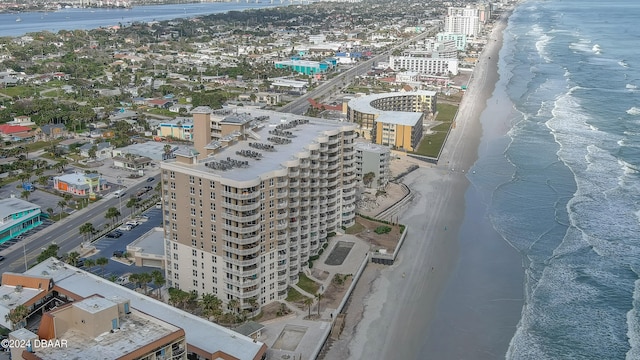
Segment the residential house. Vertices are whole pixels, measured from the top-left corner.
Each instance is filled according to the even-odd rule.
[[[135,156],[131,154],[125,154],[125,156],[117,156],[113,157],[114,167],[135,171],[140,170],[147,169],[151,167],[152,163],[152,159],[148,157],[142,156]]]
[[[46,124],[36,129],[35,132],[37,137],[43,139],[55,139],[65,137],[68,133],[64,124]]]
[[[32,131],[30,127],[20,125],[16,125],[2,124],[0,127],[0,139],[7,141],[20,141],[31,138],[34,136]]]
[[[112,157],[112,153],[114,146],[109,142],[102,142],[96,144],[88,143],[80,147],[80,155],[87,158],[91,157],[89,153],[91,149],[95,146],[96,150],[95,159],[100,160],[110,158]]]

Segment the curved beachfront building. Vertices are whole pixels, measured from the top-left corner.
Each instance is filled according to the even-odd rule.
[[[360,134],[374,143],[409,151],[415,151],[422,137],[424,114],[435,113],[437,93],[433,91],[416,91],[414,92],[374,94],[350,100],[347,106],[347,120],[358,124]]]

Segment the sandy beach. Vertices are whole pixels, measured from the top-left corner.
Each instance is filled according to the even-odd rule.
[[[484,50],[481,55],[457,114],[455,127],[451,132],[444,149],[438,166],[426,165],[406,176],[403,182],[412,189],[414,197],[400,216],[400,222],[408,225],[410,230],[404,246],[395,265],[388,267],[374,265],[368,267],[355,290],[348,308],[346,326],[341,339],[333,344],[324,359],[378,359],[382,358],[415,359],[422,358],[424,339],[428,337],[438,304],[459,257],[459,235],[466,208],[465,194],[469,186],[467,175],[477,158],[482,131],[480,116],[493,92],[498,77],[497,68],[498,56],[502,43],[502,34],[507,22],[506,16],[495,23]],[[431,358],[448,358],[432,354]]]

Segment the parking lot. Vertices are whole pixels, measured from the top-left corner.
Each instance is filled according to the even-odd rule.
[[[42,224],[20,235],[15,238],[0,244],[0,251],[4,250],[15,244],[19,243],[20,241],[53,224],[51,220],[44,218]]]
[[[162,219],[161,209],[153,207],[142,214],[148,218],[146,220],[142,219],[141,223],[137,226],[128,231],[121,231],[122,235],[119,237],[103,237],[92,243],[98,252],[87,258],[95,260],[102,257],[109,259],[108,263],[103,269],[97,265],[90,268],[82,267],[85,270],[106,278],[116,278],[129,273],[139,273],[150,272],[154,270],[160,270],[160,269],[148,267],[140,267],[133,265],[129,265],[112,259],[114,252],[126,252],[126,246],[153,228],[161,225]],[[130,288],[134,288],[134,284],[129,283],[123,285]]]

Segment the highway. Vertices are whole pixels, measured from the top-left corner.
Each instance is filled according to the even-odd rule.
[[[366,74],[372,67],[376,63],[387,60],[390,55],[397,49],[405,47],[412,42],[420,40],[428,36],[432,36],[439,29],[431,28],[415,36],[396,45],[382,53],[377,55],[370,59],[360,63],[353,67],[339,74],[333,78],[321,84],[316,88],[310,91],[282,107],[277,111],[299,115],[303,115],[306,111],[309,105],[308,99],[313,98],[319,100],[332,92],[342,88],[353,81],[356,77]]]
[[[86,222],[92,223],[95,229],[102,229],[109,221],[105,217],[106,210],[111,207],[119,208],[123,219],[133,211],[126,207],[126,203],[131,195],[135,195],[137,191],[145,186],[150,185],[155,187],[161,176],[157,175],[154,182],[143,181],[127,189],[127,194],[121,198],[114,198],[111,193],[96,203],[90,205],[86,208],[73,213],[66,218],[47,227],[20,241],[6,250],[4,254],[5,260],[0,263],[0,272],[25,272],[25,253],[26,255],[27,267],[35,263],[37,257],[43,249],[54,243],[60,247],[57,255],[61,255],[71,252],[80,245],[83,239],[79,232],[79,227]],[[145,195],[150,196],[154,190],[152,190]]]

